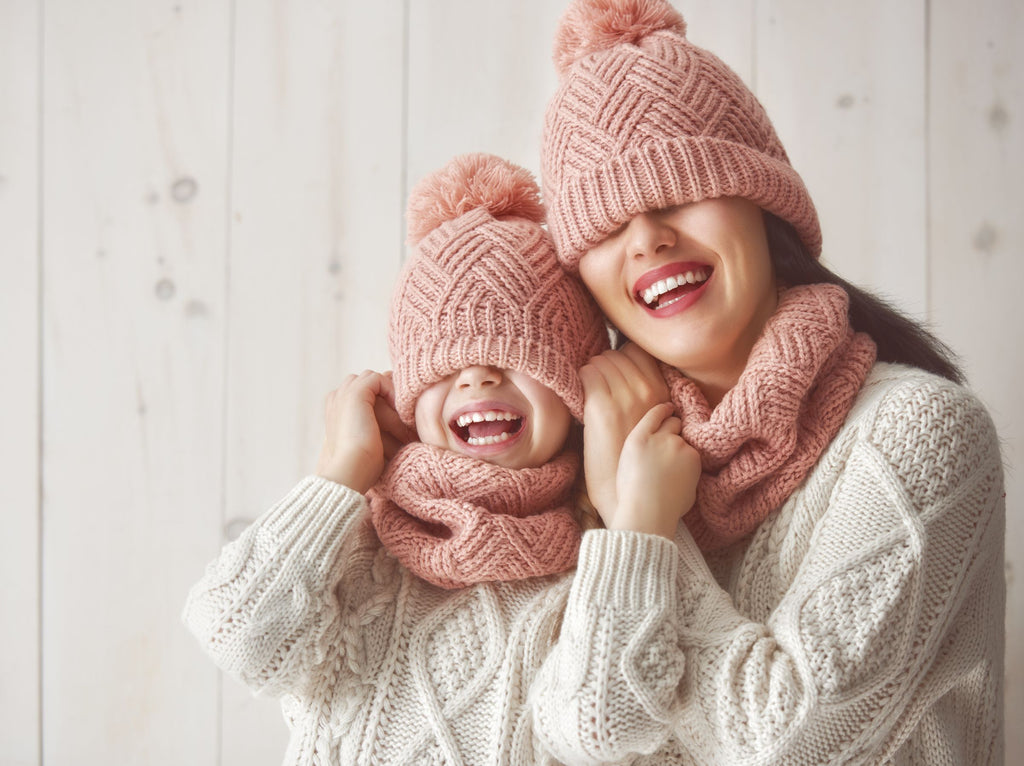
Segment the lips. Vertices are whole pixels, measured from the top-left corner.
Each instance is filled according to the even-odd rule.
[[[513,443],[523,434],[526,419],[523,413],[500,402],[482,401],[465,405],[455,412],[449,420],[449,429],[468,452],[479,454],[491,454],[504,450]]]
[[[649,313],[656,316],[665,316],[677,313],[692,305],[701,295],[713,272],[713,268],[707,264],[696,262],[675,262],[647,272],[639,278],[633,287],[633,298]]]

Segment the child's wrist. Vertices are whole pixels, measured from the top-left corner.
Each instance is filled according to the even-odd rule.
[[[630,531],[661,536],[673,541],[678,523],[678,517],[663,517],[646,509],[641,509],[627,506],[619,509],[606,528],[613,530]]]
[[[377,476],[373,476],[367,471],[348,462],[332,462],[320,461],[317,466],[314,473],[319,477],[349,488],[364,495],[376,482]]]

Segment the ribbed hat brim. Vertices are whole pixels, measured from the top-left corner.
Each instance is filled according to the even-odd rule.
[[[582,421],[583,393],[577,370],[580,357],[585,361],[608,346],[603,329],[595,326],[592,338],[583,339],[583,348],[561,349],[530,338],[501,336],[444,338],[422,346],[395,360],[393,375],[397,394],[396,408],[399,415],[406,424],[414,423],[415,404],[421,393],[431,385],[469,366],[478,364],[513,370],[527,375],[556,393],[565,403],[575,418]]]
[[[567,268],[574,270],[583,254],[636,215],[645,211],[721,197],[742,197],[790,222],[813,257],[820,255],[822,238],[813,203],[801,178],[788,163],[741,144],[717,138],[685,136],[667,140],[650,140],[638,147],[627,150],[574,176],[564,178],[558,193],[549,200],[549,221],[559,258]]]

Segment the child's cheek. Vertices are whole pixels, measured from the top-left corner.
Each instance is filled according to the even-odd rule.
[[[443,417],[443,408],[447,391],[447,387],[443,381],[424,390],[417,400],[415,408],[415,422],[419,440],[424,443],[441,448],[448,448],[448,429]]]

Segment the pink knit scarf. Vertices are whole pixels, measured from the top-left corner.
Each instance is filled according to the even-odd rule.
[[[390,462],[378,485],[369,493],[372,522],[384,546],[413,573],[437,586],[452,589],[486,581],[507,581],[562,572],[576,565],[581,533],[571,502],[573,485],[579,466],[578,456],[566,452],[538,468],[509,469],[417,442],[403,447]]]
[[[777,311],[768,321],[738,381],[713,411],[696,385],[677,370],[663,364],[662,370],[683,425],[682,435],[702,456],[702,474],[698,482],[696,504],[684,518],[699,547],[706,552],[722,548],[748,535],[798,487],[842,425],[876,357],[875,342],[866,334],[853,332],[848,320],[848,298],[844,290],[834,285],[819,284],[794,287],[782,293]]]

